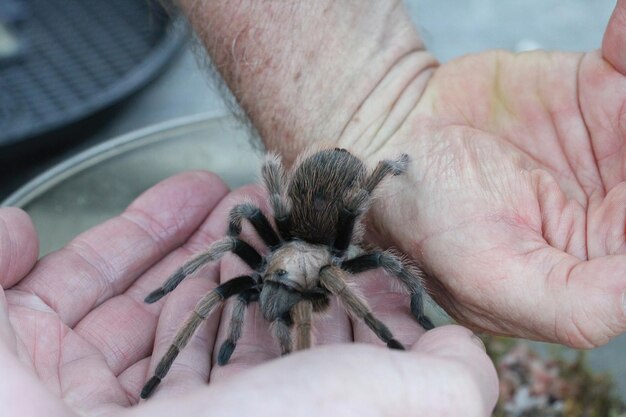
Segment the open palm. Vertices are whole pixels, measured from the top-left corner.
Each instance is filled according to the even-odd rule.
[[[484,351],[475,344],[470,331],[453,325],[425,334],[409,313],[408,297],[392,293],[380,273],[364,275],[360,283],[376,312],[413,352],[394,352],[370,344],[380,344],[365,325],[351,321],[335,303],[326,318],[315,318],[317,343],[332,345],[255,366],[279,356],[279,348],[260,312],[251,307],[237,349],[226,367],[212,367],[215,347],[226,340],[229,314],[210,316],[185,348],[151,400],[136,408],[140,389],[173,339],[174,333],[202,295],[222,281],[244,272],[245,265],[233,257],[225,257],[221,265],[204,268],[200,277],[187,279],[178,289],[157,304],[144,304],[143,298],[194,253],[199,252],[225,233],[229,209],[244,199],[265,207],[257,187],[246,187],[229,194],[225,185],[214,175],[196,172],[170,178],[139,197],[124,213],[78,236],[68,246],[37,261],[37,239],[27,215],[16,209],[0,209],[0,285],[0,344],[0,399],[3,411],[12,416],[93,416],[244,415],[270,416],[331,414],[345,408],[345,415],[407,415],[408,408],[417,415],[436,415],[463,410],[466,415],[485,416],[494,406],[497,393],[496,373]],[[259,242],[244,225],[244,237],[261,250]],[[455,404],[445,401],[451,390],[465,399]],[[336,342],[367,342],[371,345],[340,344]]]
[[[416,219],[398,218],[378,227],[382,234],[428,265],[438,280],[433,280],[436,297],[461,323],[493,332],[553,341],[577,347],[599,346],[625,330],[626,252],[625,235],[626,211],[626,57],[623,53],[626,37],[625,2],[620,2],[607,31],[602,51],[587,53],[563,53],[531,52],[518,54],[496,51],[461,58],[436,68],[418,105],[389,144],[391,149],[408,149],[416,162],[394,210]]]

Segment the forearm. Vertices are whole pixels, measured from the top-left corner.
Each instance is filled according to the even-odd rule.
[[[424,48],[402,2],[378,0],[359,1],[341,0],[291,1],[261,0],[181,0],[181,5],[204,43],[215,65],[269,149],[278,150],[289,161],[310,143],[322,141],[348,147],[366,157],[383,144],[406,117],[420,97],[435,61]]]

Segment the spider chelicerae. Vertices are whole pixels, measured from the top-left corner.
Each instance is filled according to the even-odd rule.
[[[203,296],[177,333],[172,344],[141,391],[141,398],[149,397],[167,373],[174,360],[199,326],[219,305],[232,296],[238,296],[231,317],[227,340],[222,344],[218,354],[218,365],[224,365],[229,361],[241,333],[245,310],[250,303],[258,302],[264,318],[273,324],[273,332],[284,354],[311,346],[312,314],[326,310],[331,295],[338,297],[348,312],[365,323],[391,349],[405,349],[384,324],[376,318],[366,303],[350,285],[350,275],[381,267],[400,281],[410,294],[410,310],[421,326],[428,330],[434,326],[424,312],[423,289],[420,272],[389,251],[365,251],[358,246],[362,237],[361,219],[369,207],[373,191],[385,177],[400,175],[407,170],[409,159],[405,153],[396,160],[382,160],[369,175],[364,163],[344,149],[337,148],[319,151],[298,161],[290,172],[286,172],[276,156],[269,157],[262,168],[262,179],[268,193],[277,231],[260,209],[250,204],[239,204],[230,211],[227,237],[214,243],[205,251],[184,264],[160,287],[146,297],[145,302],[154,303],[173,290],[188,276],[206,264],[219,259],[228,251],[237,255],[254,271],[249,274],[232,278]],[[240,237],[243,220],[248,220],[269,249],[268,256],[262,256]],[[292,328],[295,338],[295,347],[292,339]]]

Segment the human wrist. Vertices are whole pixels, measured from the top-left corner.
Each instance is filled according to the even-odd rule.
[[[288,163],[309,145],[320,142],[333,143],[366,153],[386,139],[407,115],[423,90],[430,71],[437,61],[426,51],[402,3],[371,0],[369,5],[329,1],[289,3],[266,1],[250,3],[238,1],[199,2],[192,0],[180,0],[181,4],[204,43],[217,69],[258,131],[269,149],[280,152]]]

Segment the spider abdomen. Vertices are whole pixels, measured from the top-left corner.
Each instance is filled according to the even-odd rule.
[[[292,236],[308,242],[328,245],[333,243],[336,235],[338,219],[345,206],[346,198],[359,189],[363,184],[367,174],[366,166],[357,158],[345,150],[336,149],[320,151],[302,161],[296,168],[288,188],[288,195],[292,202]]]

